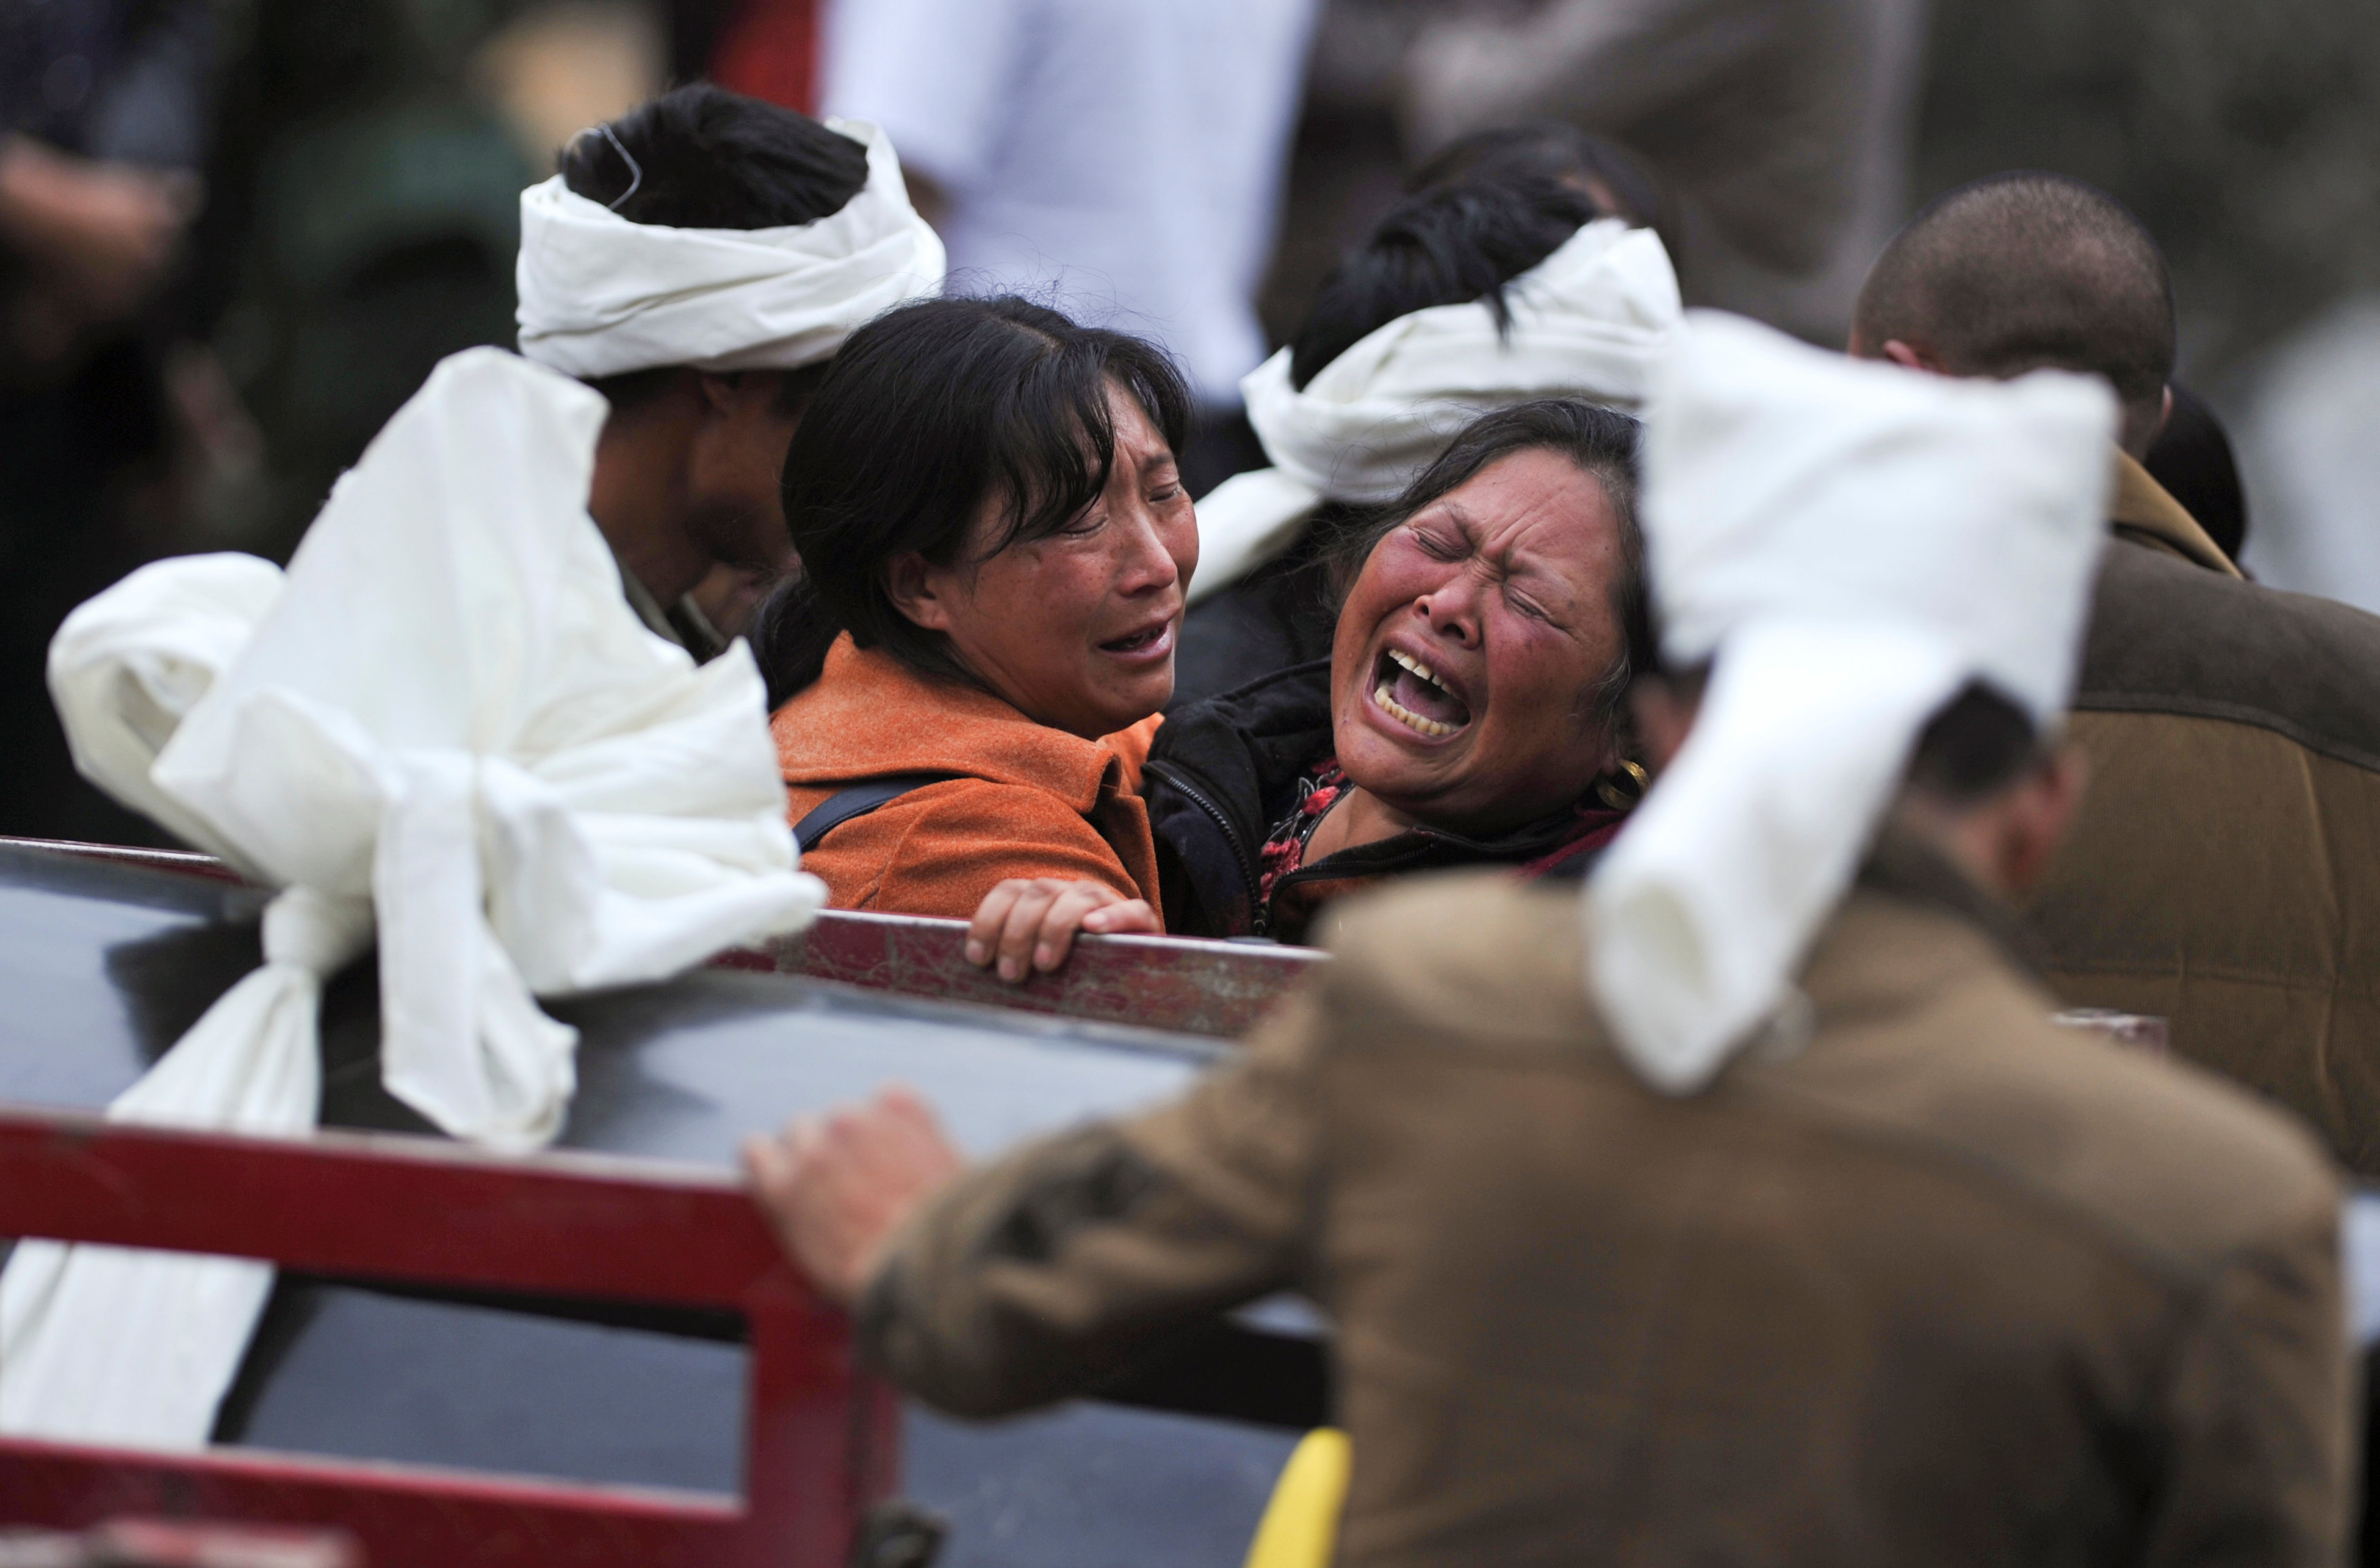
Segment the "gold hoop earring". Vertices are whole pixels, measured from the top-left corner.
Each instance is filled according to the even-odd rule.
[[[1632,789],[1623,793],[1618,778],[1608,774],[1595,782],[1596,796],[1611,809],[1624,812],[1632,809],[1640,802],[1649,786],[1649,776],[1645,769],[1635,761],[1623,759],[1617,763],[1618,773],[1624,774]]]

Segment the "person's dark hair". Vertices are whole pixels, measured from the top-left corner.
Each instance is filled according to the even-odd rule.
[[[2216,544],[2236,562],[2248,534],[2249,516],[2242,484],[2228,435],[2212,408],[2186,386],[2171,383],[2173,400],[2170,414],[2143,460],[2143,467],[2201,525]]]
[[[1099,497],[1115,453],[1108,388],[1122,387],[1178,453],[1187,438],[1192,403],[1181,371],[1160,347],[1116,332],[1080,326],[1060,312],[1016,298],[937,299],[898,307],[868,324],[847,340],[791,443],[783,474],[783,510],[803,567],[760,607],[749,634],[768,683],[771,710],[816,681],[835,637],[847,630],[862,648],[881,646],[915,671],[977,685],[940,635],[915,625],[891,602],[885,577],[891,559],[912,551],[939,566],[959,562],[973,521],[988,499],[1002,508],[994,539],[974,559],[1059,532]]]
[[[1644,583],[1644,550],[1636,506],[1641,425],[1629,416],[1582,399],[1548,397],[1482,415],[1459,433],[1442,455],[1413,480],[1399,497],[1342,533],[1334,545],[1330,569],[1338,598],[1342,601],[1375,548],[1396,529],[1500,459],[1537,449],[1562,456],[1600,484],[1619,521],[1622,559],[1613,608],[1622,634],[1620,653],[1588,694],[1590,718],[1607,723],[1620,714],[1629,687],[1654,654]]]
[[[1345,350],[1378,328],[1419,310],[1478,300],[1487,304],[1501,330],[1510,325],[1503,286],[1558,249],[1583,225],[1604,214],[1585,188],[1551,176],[1521,174],[1446,184],[1407,196],[1384,216],[1363,245],[1349,254],[1329,273],[1292,346],[1290,380],[1300,390]]]
[[[572,192],[607,206],[627,221],[674,227],[747,230],[810,223],[841,211],[868,183],[867,153],[863,144],[791,109],[698,81],[654,98],[610,123],[578,134],[558,155],[558,169]]]
[[[1978,804],[2017,781],[2043,758],[2040,739],[2026,711],[1991,685],[1980,679],[1969,682],[1951,700],[1937,711],[1921,733],[1905,775],[1907,784],[1955,808]]]
[[[569,189],[632,222],[684,228],[748,230],[808,224],[840,212],[868,183],[867,150],[861,143],[793,110],[698,81],[662,94],[606,125],[582,132],[560,151],[556,165]],[[651,398],[678,371],[667,367],[598,379],[590,383],[620,408]],[[826,371],[820,364],[787,372],[781,404],[789,413],[804,407]]]
[[[1446,145],[1410,174],[1404,185],[1408,194],[1468,180],[1548,179],[1587,190],[1597,198],[1601,216],[1617,216],[1635,226],[1654,229],[1670,251],[1673,264],[1683,266],[1675,241],[1673,215],[1663,188],[1634,152],[1618,142],[1562,121],[1540,120],[1475,131]]]
[[[1889,244],[1864,284],[1855,310],[1854,329],[1872,352],[1894,338],[1932,352],[1952,374],[2005,378],[2048,366],[2098,374],[2109,382],[2127,407],[2127,432],[2145,443],[2173,370],[2176,349],[2175,305],[2168,267],[2152,235],[2119,201],[2089,185],[2051,173],[2018,172],[1991,176],[1951,191],[1925,209]]]

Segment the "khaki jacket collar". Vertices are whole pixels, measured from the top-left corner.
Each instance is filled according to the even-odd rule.
[[[2237,578],[2243,575],[2191,514],[2132,457],[2119,449],[2116,454],[2118,484],[2110,519],[2117,534],[2180,556],[2201,566]]]
[[[1913,835],[1888,827],[1880,833],[1860,871],[1856,883],[1861,889],[1946,913],[1986,936],[2010,966],[2036,983],[2046,984],[2046,956],[2037,938],[2009,905],[1981,886],[1940,851]]]

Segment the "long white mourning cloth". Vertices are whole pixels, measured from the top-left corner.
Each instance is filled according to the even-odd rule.
[[[502,351],[480,348],[446,359],[340,481],[286,573],[242,557],[198,557],[149,566],[69,616],[52,646],[51,685],[79,765],[101,785],[280,892],[263,917],[264,965],[228,991],[107,1114],[119,1119],[292,1136],[313,1127],[319,1099],[318,1008],[322,979],[379,939],[383,1082],[446,1132],[504,1149],[533,1149],[560,1130],[575,1085],[575,1031],[543,1015],[533,998],[663,978],[733,943],[806,924],[824,900],[823,885],[796,869],[759,673],[742,644],[704,667],[638,625],[586,504],[605,400],[583,385]],[[175,1448],[203,1443],[271,1283],[270,1267],[248,1261],[26,1242],[0,1277],[0,1431]]]
[[[516,269],[518,344],[522,355],[576,377],[597,378],[674,364],[718,371],[795,369],[827,359],[862,324],[895,304],[940,292],[947,265],[942,242],[909,204],[897,156],[884,133],[866,122],[829,120],[828,127],[867,145],[868,182],[840,211],[808,224],[749,230],[681,228],[633,222],[572,191],[560,175],[522,192],[522,237]]]
[[[1628,411],[1639,407],[1650,371],[1682,316],[1678,286],[1669,257],[1654,232],[1604,218],[1584,225],[1552,254],[1506,286],[1510,329],[1501,332],[1487,303],[1478,301],[1426,309],[1396,319],[1354,343],[1298,390],[1290,382],[1291,349],[1281,349],[1241,383],[1248,417],[1274,467],[1233,477],[1198,503],[1202,561],[1189,594],[1194,602],[1227,586],[1289,548],[1324,501],[1376,504],[1395,498],[1479,413],[1547,395],[1575,395]]]
[[[1822,352],[1739,318],[1696,310],[1657,379],[1648,408],[1644,527],[1665,661],[1681,669],[1716,661],[1692,734],[1588,881],[1589,984],[1625,1056],[1647,1081],[1674,1093],[1700,1088],[1782,1003],[1820,923],[1843,894],[1928,718],[1972,679],[1985,680],[2048,729],[2068,703],[2107,508],[2117,406],[2100,381],[2045,371],[2005,383],[1956,381]]]

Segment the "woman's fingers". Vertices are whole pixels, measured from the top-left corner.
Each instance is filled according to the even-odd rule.
[[[1088,934],[1163,934],[1162,925],[1150,906],[1144,899],[1120,900],[1090,911],[1082,919],[1082,930]]]
[[[1001,979],[1019,983],[1034,970],[1050,971],[1065,960],[1078,930],[1105,935],[1122,932],[1161,934],[1162,926],[1145,900],[1128,899],[1104,883],[1048,878],[1005,880],[986,895],[970,923],[965,944],[965,960],[978,966],[996,964]]]
[[[1025,978],[1034,965],[1036,949],[1041,942],[1045,921],[1050,910],[1058,906],[1075,888],[1087,885],[1058,879],[1040,879],[1028,885],[1010,908],[998,942],[998,972],[1002,981],[1016,982]]]
[[[1145,929],[1132,924],[1115,925],[1115,912],[1135,907],[1146,911],[1147,906],[1139,900],[1128,900],[1102,883],[1076,882],[1070,885],[1043,915],[1033,954],[1034,966],[1045,972],[1055,968],[1066,959],[1077,930],[1089,930],[1099,932]]]
[[[1035,885],[1031,880],[1010,879],[1001,881],[985,896],[970,923],[964,947],[964,956],[969,964],[983,967],[993,960],[995,943],[1005,924],[1009,912],[1024,891]]]

